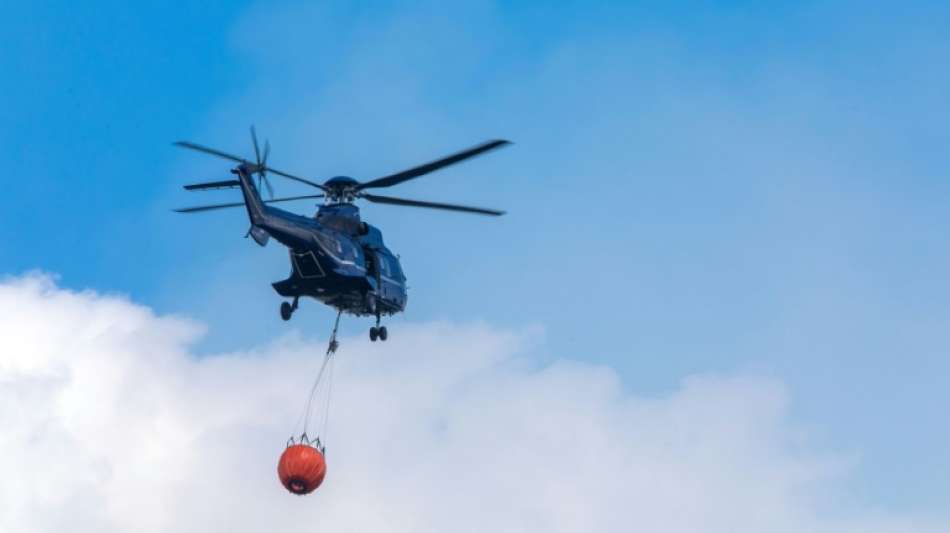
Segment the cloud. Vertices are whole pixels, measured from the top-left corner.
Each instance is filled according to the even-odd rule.
[[[276,462],[300,412],[308,386],[323,353],[323,341],[289,335],[253,350],[196,358],[188,350],[204,328],[184,318],[160,316],[122,297],[62,290],[47,276],[35,274],[0,282],[0,514],[0,532],[90,531],[598,531],[739,532],[946,531],[948,524],[913,516],[892,516],[858,505],[842,505],[849,460],[816,449],[787,418],[789,394],[778,381],[753,377],[692,376],[667,397],[645,398],[625,390],[612,369],[563,359],[542,367],[520,354],[539,334],[505,331],[486,325],[437,323],[401,326],[386,345],[346,338],[337,361],[328,447],[329,474],[323,487],[308,497],[286,494],[276,479]]]

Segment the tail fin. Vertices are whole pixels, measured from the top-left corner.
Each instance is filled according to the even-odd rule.
[[[259,245],[264,246],[268,243],[269,233],[261,226],[265,223],[267,216],[267,209],[264,204],[258,190],[251,179],[246,165],[242,164],[235,169],[231,171],[238,176],[240,186],[245,202],[251,226],[249,233]]]

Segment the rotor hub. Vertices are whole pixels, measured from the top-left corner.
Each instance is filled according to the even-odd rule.
[[[323,185],[326,191],[328,201],[332,203],[337,203],[352,202],[358,195],[360,183],[353,178],[346,176],[337,176],[325,181]]]

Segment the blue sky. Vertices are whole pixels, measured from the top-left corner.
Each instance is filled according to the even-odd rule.
[[[0,272],[12,275],[36,268],[59,274],[64,286],[122,293],[164,312],[192,316],[210,324],[202,349],[209,352],[263,342],[285,332],[269,283],[287,275],[286,254],[276,245],[262,250],[242,238],[247,226],[242,211],[183,217],[169,208],[229,198],[228,192],[186,195],[179,185],[228,176],[221,162],[174,150],[169,143],[181,137],[249,154],[248,124],[271,139],[273,165],[319,179],[345,173],[362,180],[410,166],[492,137],[510,138],[515,146],[401,187],[399,195],[505,208],[510,214],[499,220],[381,206],[364,206],[363,216],[383,229],[389,246],[401,254],[411,287],[409,312],[391,324],[445,320],[519,328],[541,325],[547,333],[538,360],[564,357],[611,365],[636,392],[659,395],[691,373],[750,373],[774,376],[790,385],[794,416],[820,441],[861,461],[851,493],[884,506],[938,512],[950,504],[950,432],[946,427],[950,297],[947,206],[950,194],[946,157],[950,9],[938,3],[814,2],[664,2],[624,5],[606,2],[414,3],[368,2],[358,6],[225,2],[178,6],[54,2],[10,5],[0,61],[0,157],[6,164],[3,181]],[[326,334],[331,312],[308,302],[290,325],[315,338]],[[279,193],[299,192],[292,184],[276,182]],[[367,324],[349,319],[347,331],[362,331]]]

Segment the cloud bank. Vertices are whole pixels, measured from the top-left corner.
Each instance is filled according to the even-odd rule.
[[[780,382],[754,377],[692,376],[667,397],[644,398],[625,390],[611,369],[563,360],[541,367],[519,354],[537,333],[502,331],[486,325],[427,324],[401,327],[386,345],[345,338],[337,361],[328,446],[328,477],[323,487],[308,497],[291,496],[276,481],[276,460],[293,428],[325,343],[291,335],[250,351],[197,358],[188,351],[204,327],[183,318],[160,316],[121,297],[62,290],[46,275],[29,275],[0,282],[0,532],[169,531],[455,531],[876,532],[947,531],[950,525],[926,517],[894,516],[851,502],[843,487],[850,461],[816,449],[787,418],[788,394]]]

